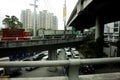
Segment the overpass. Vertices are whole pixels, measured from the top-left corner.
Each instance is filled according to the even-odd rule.
[[[96,31],[95,38],[96,39],[101,36],[103,36],[104,26],[104,24],[120,20],[120,15],[119,8],[120,10],[119,0],[78,0],[78,1],[69,19],[68,18],[67,26],[72,26],[76,28],[78,30],[82,30],[88,28],[96,26],[94,27],[96,27]]]
[[[1,41],[0,44],[0,57],[8,56],[11,55],[15,54],[28,53],[38,52],[48,50],[53,51],[59,49],[59,48],[70,47],[76,46],[81,44],[82,42],[83,44],[83,38],[73,38],[69,39],[65,38],[67,39],[45,39],[41,40],[39,39],[35,40],[31,40],[17,41],[5,41],[7,42]]]
[[[102,35],[102,31],[104,30],[102,28],[103,28],[103,24],[108,23],[108,22],[116,21],[119,20],[119,17],[120,17],[119,14],[120,12],[118,11],[120,6],[119,5],[119,2],[118,2],[119,0],[115,0],[113,1],[113,0],[78,0],[78,2],[75,8],[74,8],[74,10],[73,10],[72,15],[70,17],[67,24],[68,26],[72,26],[75,27],[77,29],[81,30],[81,29],[89,28],[93,26],[96,26],[96,30],[97,32],[96,33],[97,33],[97,35],[96,38],[98,38],[100,35]],[[93,62],[91,62],[92,59],[91,60],[79,60],[74,62],[74,60],[70,60],[70,61],[64,61],[62,63],[60,62],[59,63],[61,63],[61,65],[70,65],[71,66],[69,71],[71,72],[69,74],[71,75],[66,78],[66,77],[59,77],[59,78],[57,78],[58,80],[79,80],[78,75],[77,75],[78,73],[77,72],[78,70],[77,70],[77,66],[76,65],[79,65],[79,64],[87,64],[87,63],[92,63],[93,65],[94,61],[98,61],[98,60],[94,60]],[[101,76],[100,75],[92,75],[92,78],[89,75],[87,75],[88,76],[88,78],[85,77],[82,78],[80,77],[81,80],[117,80],[120,79],[118,76],[119,76],[119,74],[117,75],[116,73],[114,76],[113,74],[109,74],[109,78],[106,79],[105,75]],[[30,66],[39,65],[40,66],[40,65],[43,66],[43,64],[41,65],[42,62],[40,62],[40,64],[35,64],[34,61],[33,64]],[[102,62],[104,63],[104,59],[100,59],[100,61],[98,63],[101,63]],[[47,64],[44,64],[46,66],[52,65],[51,63],[53,63],[53,61],[51,63],[48,64],[46,61]],[[119,59],[117,60],[117,58],[113,58],[119,62],[120,60]],[[10,45],[6,43],[4,44],[4,43],[2,45],[5,45],[6,46],[7,45]],[[8,48],[12,50],[14,48],[15,51],[15,46],[13,48]],[[25,66],[25,65],[28,66],[27,64],[25,64],[24,62],[23,63],[24,65],[21,66]],[[6,65],[9,66],[7,63],[3,65],[6,66]],[[56,77],[52,78],[52,80],[55,79],[56,80]],[[112,61],[112,58],[109,59],[109,61]],[[2,48],[0,48],[4,50],[4,49],[7,49],[7,48],[4,48],[4,49]],[[32,80],[32,78],[29,78],[29,80]],[[45,80],[45,78],[40,80]],[[46,80],[48,80],[48,78],[46,78]],[[37,80],[37,79],[33,79],[33,80]],[[114,5],[114,6],[111,6],[111,5]],[[26,48],[26,47],[23,47],[23,48]],[[6,52],[9,52],[9,51],[6,51]],[[113,63],[116,61],[113,61]],[[3,63],[1,63],[1,66]],[[18,64],[21,64],[21,63],[18,63]],[[75,73],[75,74],[72,74],[72,73]],[[101,30],[99,30],[101,28]],[[57,64],[55,64],[53,66]],[[60,64],[58,64],[59,66]],[[16,65],[17,67],[18,65]],[[75,65],[76,67],[74,67]],[[72,72],[73,70],[74,72]],[[111,76],[113,77],[111,78]],[[23,80],[22,78],[21,80]],[[114,13],[111,13],[114,12]],[[53,45],[53,44],[50,44]],[[37,45],[34,45],[37,46]],[[15,79],[12,79],[15,80]],[[18,50],[19,51],[19,49]],[[82,62],[82,61],[84,61]],[[108,77],[108,75],[107,76]],[[104,76],[104,78],[103,77]],[[19,47],[18,48],[19,48]],[[32,47],[33,48],[33,47]],[[1,51],[1,50],[0,50]],[[106,59],[105,59],[106,60]],[[103,61],[102,61],[103,60]],[[88,61],[88,62],[87,61]],[[81,62],[81,63],[80,62]],[[11,65],[11,64],[10,64]],[[14,65],[13,65],[14,66]],[[76,68],[76,69],[75,68]],[[112,75],[113,75],[113,76]],[[76,76],[77,76],[77,77]],[[98,76],[99,76],[99,77]],[[117,76],[117,77],[116,76]],[[114,77],[114,78],[113,78]],[[28,78],[27,79],[28,79]],[[39,78],[40,79],[40,78]],[[50,78],[49,78],[50,79]]]
[[[104,24],[120,20],[120,13],[119,11],[120,7],[119,0],[78,0],[78,1],[67,23],[68,26],[72,26],[79,30],[92,27],[96,25],[96,17],[99,17],[103,23]]]

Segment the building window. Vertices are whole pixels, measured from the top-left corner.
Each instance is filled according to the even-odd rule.
[[[118,32],[118,28],[114,28],[114,32]]]
[[[114,27],[118,27],[118,25],[119,27],[118,22],[114,22]]]

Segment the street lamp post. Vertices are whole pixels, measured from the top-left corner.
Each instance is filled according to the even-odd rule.
[[[34,0],[34,4],[29,4],[32,6],[34,6],[34,18],[33,31],[33,35],[35,38],[36,34],[36,6],[37,8],[36,1],[38,0]]]
[[[35,37],[36,35],[36,0],[34,0],[34,33],[33,31]]]

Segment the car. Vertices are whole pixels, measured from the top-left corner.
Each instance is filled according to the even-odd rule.
[[[21,71],[21,67],[3,67],[5,68],[1,67],[0,68],[0,75],[11,75],[9,76],[16,74],[16,73],[20,73]],[[1,59],[0,57],[0,61],[4,62],[5,61],[11,62],[9,57],[2,57]],[[15,62],[20,62],[17,60],[15,60]]]
[[[71,48],[71,50],[76,50],[76,48]]]
[[[59,53],[63,50],[61,49],[57,49],[57,55],[59,55]]]
[[[0,76],[6,75],[5,74],[5,72],[4,68],[0,68]]]
[[[32,57],[34,61],[41,60],[45,55],[46,57],[46,55],[42,53],[39,53],[37,54]]]
[[[70,47],[66,47],[68,48],[64,48],[65,52],[66,52],[70,51]]]
[[[72,53],[68,51],[66,53],[65,51],[66,57],[66,59],[68,59],[72,58]]]
[[[41,54],[43,54],[47,56],[48,55],[48,51],[42,51]]]
[[[41,60],[41,61],[45,61],[48,60],[48,56],[44,56]]]
[[[79,54],[80,54],[77,50],[73,50],[71,51],[73,55],[73,58],[78,58],[76,59],[80,58]]]

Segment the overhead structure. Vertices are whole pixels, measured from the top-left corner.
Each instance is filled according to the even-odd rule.
[[[107,23],[116,21],[120,20],[120,10],[119,12],[120,7],[119,0],[78,0],[78,1],[69,19],[67,23],[67,26],[72,26],[79,30],[85,28],[89,28],[95,26],[95,23],[96,17],[99,17],[104,24]]]

